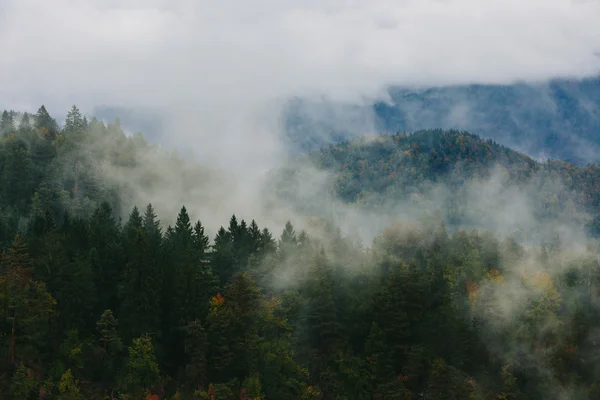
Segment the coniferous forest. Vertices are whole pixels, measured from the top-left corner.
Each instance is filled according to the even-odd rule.
[[[210,238],[201,219],[193,220],[183,203],[173,225],[162,223],[150,200],[140,204],[131,182],[105,179],[107,174],[143,166],[147,155],[155,151],[139,135],[127,136],[118,124],[85,119],[74,106],[61,127],[42,106],[34,116],[6,111],[1,115],[0,176],[0,399],[186,399],[237,400],[324,399],[433,400],[600,399],[600,265],[595,240],[574,243],[563,238],[537,245],[483,230],[450,228],[441,213],[428,214],[416,222],[392,223],[370,243],[363,243],[325,219],[314,218],[310,229],[295,229],[293,220],[273,231],[234,215]],[[344,144],[312,154],[321,167],[343,167],[334,189],[344,201],[378,203],[369,193],[416,195],[421,185],[443,179],[455,186],[480,170],[477,165],[502,164],[516,184],[535,175],[536,182],[562,178],[566,184],[541,205],[544,218],[551,218],[559,205],[553,198],[575,198],[564,207],[594,215],[600,193],[595,187],[595,167],[578,168],[560,163],[539,164],[521,155],[469,135],[436,131],[389,138],[395,151],[378,143],[377,160],[365,143]],[[137,176],[140,185],[162,185],[163,174],[146,169]],[[181,182],[208,179],[206,169],[186,167]],[[170,166],[184,163],[173,155],[165,154]]]

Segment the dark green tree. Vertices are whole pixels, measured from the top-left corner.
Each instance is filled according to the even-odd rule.
[[[15,133],[16,130],[13,115],[6,110],[4,110],[1,115],[0,118],[0,136],[4,137],[8,135],[8,134]]]
[[[82,133],[87,129],[86,123],[79,110],[74,104],[71,109],[67,114],[63,130],[67,134],[73,134]]]
[[[35,121],[34,125],[36,129],[41,135],[43,137],[51,141],[55,139],[59,131],[58,125],[55,119],[50,116],[50,115],[43,104],[38,110],[35,116]]]
[[[122,322],[123,336],[127,341],[145,334],[158,335],[160,327],[160,300],[161,278],[157,263],[152,260],[145,230],[142,225],[142,219],[137,208],[134,208],[127,223],[124,228],[126,243],[127,262],[121,279],[119,292],[120,304],[119,316]]]

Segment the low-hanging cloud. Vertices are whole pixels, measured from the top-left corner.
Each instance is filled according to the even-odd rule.
[[[349,104],[385,97],[385,88],[392,84],[424,86],[467,83],[507,83],[521,80],[538,81],[558,76],[583,77],[599,72],[600,28],[595,19],[600,13],[600,2],[592,1],[441,0],[312,0],[298,3],[287,0],[222,1],[170,0],[141,1],[61,0],[50,3],[33,0],[0,0],[0,52],[0,107],[34,111],[43,102],[53,115],[63,113],[74,103],[89,114],[99,105],[157,110],[166,116],[161,142],[190,151],[203,161],[237,176],[236,193],[227,193],[241,204],[264,196],[253,192],[259,176],[285,158],[281,114],[287,100],[293,97],[317,99],[324,97]],[[360,130],[369,130],[369,115],[360,118]],[[343,112],[332,116],[345,128],[348,124]]]
[[[261,104],[266,101],[294,95],[324,94],[345,99],[377,94],[384,86],[394,83],[429,85],[479,82],[504,83],[516,80],[542,80],[557,76],[583,76],[597,73],[599,65],[600,27],[595,23],[600,11],[600,3],[595,1],[550,0],[516,1],[431,0],[421,1],[362,0],[293,2],[289,0],[219,1],[164,0],[144,1],[64,0],[48,3],[31,0],[3,0],[0,19],[2,62],[0,66],[4,101],[36,107],[42,100],[61,110],[75,101],[89,108],[101,104],[131,105],[172,108],[191,107],[196,111],[203,110],[198,120],[226,106],[232,115],[238,113],[236,107]]]

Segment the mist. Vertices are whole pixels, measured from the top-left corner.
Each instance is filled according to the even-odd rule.
[[[312,0],[299,3],[288,0],[223,1],[59,0],[50,3],[33,0],[0,0],[0,57],[0,109],[34,112],[43,103],[53,116],[62,116],[74,103],[89,117],[110,118],[119,110],[132,110],[153,121],[150,146],[138,145],[135,129],[128,133],[130,142],[99,136],[84,150],[96,155],[94,169],[108,186],[120,188],[124,216],[133,207],[152,203],[164,226],[172,224],[184,204],[193,220],[201,219],[210,238],[233,215],[269,228],[276,239],[287,220],[316,238],[323,236],[323,220],[375,250],[353,260],[354,252],[335,262],[350,270],[370,274],[363,261],[377,252],[377,240],[393,234],[410,243],[427,218],[439,215],[453,237],[474,229],[493,232],[504,244],[515,238],[524,251],[518,257],[506,249],[502,255],[501,279],[483,277],[477,290],[480,297],[465,314],[483,319],[482,339],[506,364],[522,359],[548,381],[548,398],[574,398],[579,388],[561,385],[548,366],[547,354],[534,347],[539,339],[558,330],[552,309],[556,304],[553,286],[574,263],[582,275],[597,269],[597,248],[584,227],[592,218],[559,178],[542,179],[535,173],[516,184],[502,163],[465,180],[459,188],[427,179],[419,189],[368,194],[349,204],[335,193],[340,171],[323,167],[301,154],[349,138],[363,137],[357,144],[385,143],[372,104],[395,104],[390,87],[427,88],[477,84],[509,85],[513,84],[542,85],[555,78],[583,79],[600,73],[600,2],[559,0],[491,0],[483,2],[472,0]],[[482,120],[467,96],[458,99],[441,118],[428,106],[408,102],[405,127],[412,131],[421,127],[462,129],[479,124],[484,134],[494,127]],[[533,332],[519,333],[526,343],[510,342],[508,348],[495,348],[498,333],[519,328],[524,305],[539,301],[542,312]],[[295,262],[281,263],[267,285],[281,291],[298,286]],[[582,150],[581,159],[592,160],[596,152],[586,137],[571,138],[573,148]],[[594,346],[599,332],[590,332],[587,342],[594,344],[580,352],[591,362],[598,359]],[[516,149],[530,152],[540,143],[512,137]],[[115,161],[103,153],[130,146],[129,158]],[[576,305],[582,293],[565,291],[564,307]],[[540,211],[556,204],[555,193],[562,193],[561,206],[542,218]],[[459,208],[461,223],[450,224],[449,205]],[[551,254],[543,246],[559,236],[562,247]],[[557,106],[542,95],[540,108]],[[513,123],[518,131],[529,128],[516,117]],[[541,160],[548,155],[541,147],[532,156]],[[590,100],[582,105],[595,112],[599,105]],[[420,126],[423,122],[448,126]]]
[[[597,2],[544,1],[520,2],[495,1],[482,3],[469,0],[409,2],[376,1],[308,2],[298,5],[289,1],[220,2],[164,1],[141,2],[61,1],[46,5],[36,1],[4,0],[0,17],[0,34],[11,39],[0,44],[4,57],[0,67],[0,107],[34,111],[43,103],[52,114],[61,114],[75,103],[89,116],[100,106],[145,110],[161,114],[162,128],[156,139],[164,147],[178,149],[210,168],[220,170],[227,179],[217,178],[195,190],[171,185],[167,188],[141,188],[133,197],[161,204],[171,219],[183,202],[196,218],[225,220],[233,213],[281,226],[284,220],[295,217],[284,207],[281,212],[265,194],[263,182],[266,172],[286,163],[290,156],[284,132],[283,112],[290,99],[322,99],[343,105],[331,110],[319,106],[302,110],[310,119],[328,122],[324,131],[341,130],[359,136],[376,131],[372,114],[362,107],[376,100],[389,100],[386,88],[392,85],[434,86],[479,83],[507,84],[518,81],[539,82],[556,77],[582,78],[599,72],[600,27],[594,22],[600,8]],[[178,182],[183,171],[146,154],[140,168],[157,167],[164,182]],[[135,182],[136,170],[124,176],[108,169],[107,179]]]

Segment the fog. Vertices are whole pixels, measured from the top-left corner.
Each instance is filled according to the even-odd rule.
[[[389,100],[388,86],[433,86],[478,83],[486,84],[539,83],[555,77],[582,78],[600,72],[600,2],[559,0],[317,0],[294,2],[287,0],[222,1],[164,0],[143,1],[69,0],[0,0],[0,108],[34,112],[42,103],[57,117],[76,104],[90,117],[101,107],[136,110],[160,116],[160,131],[152,138],[166,148],[176,148],[193,160],[191,164],[176,159],[163,150],[145,149],[136,154],[134,167],[103,163],[100,170],[107,183],[126,187],[123,198],[128,207],[152,203],[165,224],[172,223],[181,206],[185,204],[193,219],[201,219],[212,237],[220,225],[226,224],[231,214],[267,226],[278,236],[288,218],[299,229],[310,229],[312,215],[330,218],[348,234],[358,234],[366,245],[394,221],[418,221],[423,215],[442,209],[455,194],[442,184],[431,184],[421,195],[406,199],[390,198],[377,210],[346,204],[331,193],[335,174],[304,163],[297,176],[282,187],[289,201],[283,201],[269,185],[272,171],[291,159],[283,114],[292,98],[315,101],[316,106],[301,109],[309,121],[316,121],[312,132],[326,144],[335,130],[358,136],[376,132],[376,120],[365,104]],[[506,173],[500,167],[487,176],[466,181],[462,199],[468,222],[464,228],[485,228],[501,236],[517,235],[529,247],[526,257],[507,266],[504,286],[491,286],[491,302],[498,306],[504,329],[510,326],[521,304],[532,295],[522,284],[520,272],[544,269],[554,278],[572,258],[596,256],[583,227],[589,216],[585,212],[559,213],[551,220],[539,221],[540,191],[536,185],[507,186]],[[535,254],[535,244],[553,239],[558,233],[573,255],[545,264]],[[474,117],[467,103],[454,106],[445,122],[461,126]],[[541,355],[531,352],[534,366],[545,368]],[[573,388],[552,387],[571,399]],[[544,189],[562,190],[561,182],[552,182]],[[495,343],[493,334],[485,330],[489,344]],[[110,146],[100,138],[95,146]],[[514,353],[504,355],[509,362]]]
[[[484,3],[471,0],[434,1],[310,1],[300,4],[289,1],[137,1],[63,0],[47,3],[31,0],[3,0],[0,4],[0,36],[10,39],[0,43],[0,108],[34,111],[43,103],[53,115],[61,115],[74,103],[90,116],[100,106],[144,110],[164,116],[157,140],[165,147],[183,150],[201,163],[223,171],[231,180],[216,179],[214,184],[197,190],[212,193],[211,201],[191,198],[174,188],[139,191],[150,201],[162,203],[171,215],[184,201],[195,217],[225,220],[232,212],[279,224],[287,217],[270,203],[267,207],[261,180],[265,173],[289,158],[283,132],[282,110],[291,98],[322,99],[349,105],[324,114],[320,106],[307,111],[316,120],[326,120],[331,129],[350,130],[356,135],[375,131],[371,114],[352,107],[386,98],[388,85],[443,85],[469,83],[511,83],[517,81],[538,82],[555,77],[585,77],[599,71],[600,27],[595,21],[600,12],[599,2],[551,1],[488,1]],[[160,169],[165,181],[178,181],[182,172],[167,165]],[[108,178],[132,181],[129,176],[111,173]],[[158,160],[146,159],[142,165],[158,166]]]

